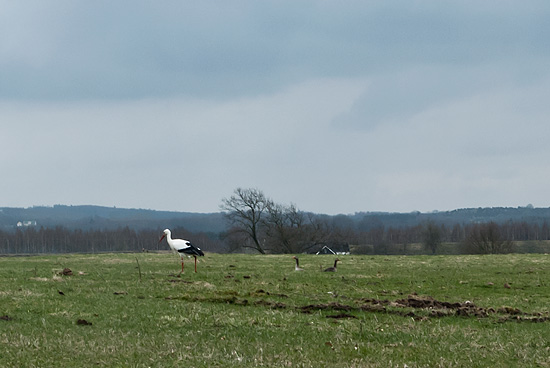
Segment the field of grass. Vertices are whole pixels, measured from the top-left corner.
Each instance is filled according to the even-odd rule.
[[[0,367],[325,367],[509,367],[513,366],[550,367],[550,256],[538,254],[521,255],[458,256],[342,256],[336,273],[320,273],[320,266],[329,267],[335,258],[331,256],[300,255],[300,264],[306,271],[295,272],[292,256],[228,255],[208,254],[198,262],[198,273],[194,273],[192,260],[186,261],[185,273],[177,278],[180,267],[178,257],[168,253],[60,255],[0,258]],[[60,275],[65,267],[72,271],[72,275]]]

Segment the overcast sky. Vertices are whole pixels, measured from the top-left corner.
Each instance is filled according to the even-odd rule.
[[[61,204],[76,205],[84,204],[194,212],[217,212],[222,199],[230,196],[237,187],[260,189],[279,204],[295,204],[302,210],[331,214],[371,211],[409,212],[500,206],[550,207],[550,2],[546,1],[217,1],[0,1],[0,206],[18,207]]]

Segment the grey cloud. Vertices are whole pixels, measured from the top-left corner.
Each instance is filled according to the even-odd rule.
[[[0,49],[0,99],[81,99],[138,98],[148,96],[190,95],[216,98],[270,92],[289,84],[320,77],[362,77],[406,69],[419,64],[430,63],[450,65],[473,64],[509,57],[513,53],[548,56],[548,27],[544,21],[550,7],[543,2],[537,7],[508,8],[495,2],[491,6],[465,3],[457,4],[394,2],[390,3],[348,2],[342,4],[313,1],[303,2],[242,2],[238,4],[202,2],[168,2],[156,3],[99,1],[66,3],[36,1],[35,8],[5,2],[6,10],[2,19],[5,46]]]
[[[281,202],[296,202],[302,209],[330,213],[375,210],[399,211],[449,209],[465,206],[523,204],[547,205],[545,167],[550,73],[548,68],[550,4],[545,1],[507,2],[497,1],[428,2],[318,1],[161,1],[0,1],[0,147],[14,159],[0,161],[2,172],[10,172],[0,184],[8,205],[80,203],[197,211],[216,211],[220,200],[238,186],[257,186]],[[37,188],[37,181],[49,190]]]

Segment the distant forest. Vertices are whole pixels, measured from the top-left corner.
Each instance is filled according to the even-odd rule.
[[[333,216],[301,212],[304,221],[300,226],[280,224],[290,245],[286,247],[278,246],[281,233],[275,237],[268,230],[261,234],[263,241],[272,246],[267,248],[267,253],[292,253],[313,252],[326,245],[348,244],[354,253],[369,254],[409,254],[413,253],[438,254],[448,251],[449,244],[456,248],[453,252],[468,253],[501,253],[517,251],[547,251],[544,247],[535,245],[550,240],[550,208],[535,208],[529,206],[516,208],[491,208],[463,209],[445,212],[419,213],[378,213],[367,212]],[[201,214],[113,208],[93,206],[56,206],[52,207],[12,208],[0,208],[0,254],[28,254],[43,253],[145,251],[169,250],[165,243],[158,244],[162,229],[171,228],[175,237],[188,239],[207,252],[240,252],[244,249],[229,236],[232,230],[223,213]],[[523,242],[535,242],[531,247],[518,247]]]
[[[127,227],[133,230],[147,230],[179,227],[183,226],[190,231],[197,232],[219,233],[226,229],[222,213],[199,213],[158,211],[143,209],[124,209],[113,207],[91,206],[77,206],[56,205],[52,207],[38,206],[27,208],[20,208],[0,207],[0,230],[9,231],[16,230],[18,224],[23,225],[30,222],[34,227],[54,228],[60,226],[72,230],[78,229],[83,231],[94,230],[114,230]]]

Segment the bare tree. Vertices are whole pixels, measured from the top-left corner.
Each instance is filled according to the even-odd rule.
[[[495,222],[491,222],[487,223],[474,225],[465,241],[465,250],[470,253],[493,254],[504,253],[508,253],[512,251],[513,245],[511,242],[502,238],[501,230]]]
[[[283,253],[293,253],[293,247],[292,230],[289,225],[288,220],[288,213],[286,208],[282,205],[271,202],[267,209],[268,211],[268,215],[264,222],[265,230],[269,243],[270,248]]]
[[[311,226],[306,220],[306,215],[293,204],[288,207],[271,202],[268,208],[268,216],[264,222],[266,231],[267,238],[270,244],[271,249],[277,252],[288,253],[299,253],[306,250]]]
[[[333,227],[330,225],[327,217],[316,215],[312,213],[307,213],[304,217],[304,224],[301,228],[300,234],[301,242],[301,251],[307,251],[312,249],[321,244],[334,240],[334,234]]]
[[[234,193],[230,198],[226,198],[222,200],[221,210],[225,212],[225,215],[231,226],[230,234],[245,234],[247,239],[250,240],[243,243],[243,247],[248,248],[252,248],[265,255],[265,248],[261,241],[262,225],[262,221],[265,214],[272,201],[265,196],[262,191],[255,189],[249,189],[237,188]]]
[[[275,203],[264,195],[262,191],[255,189],[247,189],[237,188],[231,197],[222,200],[222,205],[220,206],[231,226],[224,240],[234,249],[236,244],[243,248],[251,248],[263,254],[267,252],[274,253],[298,253],[303,252],[322,242],[327,240],[331,232],[327,225],[327,221],[323,221],[320,217],[301,211],[293,204],[287,206]]]
[[[423,235],[423,241],[424,245],[427,249],[431,250],[432,254],[435,254],[437,249],[441,244],[442,231],[440,227],[432,221],[428,221],[424,228]]]

